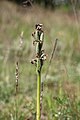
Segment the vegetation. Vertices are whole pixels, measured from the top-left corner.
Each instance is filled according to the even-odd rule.
[[[25,6],[32,6],[32,4],[37,4],[44,7],[48,8],[52,8],[52,9],[56,7],[56,6],[60,7],[58,6],[71,6],[73,3],[76,8],[79,6],[80,6],[80,1],[78,0],[12,0],[13,1],[17,3],[17,4],[21,4],[22,5],[23,4]],[[11,1],[11,0],[7,0],[10,1]]]
[[[44,38],[44,33],[42,29],[42,24],[36,24],[35,26],[35,30],[32,34],[33,38],[34,38],[33,45],[37,46],[36,47],[36,57],[30,62],[36,66],[37,81],[37,106],[36,119],[39,120],[41,119],[41,98],[42,100],[41,93],[41,72],[44,60],[46,59],[46,56],[43,49],[42,49]]]
[[[44,26],[45,41],[44,46],[45,49],[47,54],[48,54],[46,62],[44,64],[42,71],[42,78],[43,80],[48,66],[50,56],[53,49],[54,42],[55,38],[59,39],[57,47],[54,58],[51,63],[46,79],[44,81],[43,102],[42,107],[42,120],[79,120],[80,118],[80,37],[79,33],[80,29],[80,24],[79,19],[80,10],[77,11],[77,19],[71,6],[69,9],[63,8],[56,9],[55,11],[47,10],[37,6],[36,5],[31,8],[23,8],[12,3],[3,1],[1,2],[0,3],[0,120],[16,120],[16,112],[17,114],[17,120],[35,120],[36,118],[36,84],[37,84],[35,71],[35,67],[33,67],[30,63],[31,57],[32,59],[35,54],[34,49],[35,49],[32,45],[32,39],[31,34],[36,23],[42,23]],[[15,96],[16,90],[16,85],[15,70],[16,54],[18,50],[19,64],[18,63],[19,71],[18,90],[17,109],[16,106],[16,94]],[[21,31],[24,31],[24,35],[22,48],[20,49],[19,45],[20,35]]]

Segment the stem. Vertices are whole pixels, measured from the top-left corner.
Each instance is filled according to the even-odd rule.
[[[16,67],[16,98],[15,99],[16,111],[15,116],[16,114],[15,119],[16,120],[18,120],[18,87],[19,75],[19,65],[18,60],[17,58]]]
[[[37,109],[36,120],[40,120],[41,118],[41,100],[40,102],[41,98],[40,100],[41,96],[41,70],[43,63],[44,60],[43,60],[45,56],[43,52],[42,53],[42,48],[44,37],[44,33],[42,29],[42,24],[36,24],[35,27],[35,31],[32,35],[34,38],[35,39],[33,43],[36,42],[36,59],[33,61],[31,62],[36,65],[37,80]]]
[[[36,115],[37,118],[35,119],[40,120],[40,114],[41,116],[40,109],[40,98],[41,86],[41,69],[39,72],[40,65],[40,61],[38,57],[37,62],[37,117]]]
[[[15,103],[16,101],[15,106],[16,104],[16,111],[15,116],[15,120],[18,120],[18,109],[19,111],[18,100],[19,99],[17,94],[15,99],[16,99]]]

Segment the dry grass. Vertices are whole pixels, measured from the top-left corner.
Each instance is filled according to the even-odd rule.
[[[59,38],[59,40],[57,48],[55,55],[54,61],[52,60],[51,66],[48,73],[47,80],[45,80],[43,106],[43,117],[47,116],[48,120],[52,120],[54,115],[52,114],[54,113],[58,113],[58,109],[60,108],[61,112],[65,114],[60,116],[60,120],[64,120],[64,117],[66,120],[65,113],[67,117],[68,116],[71,116],[70,120],[74,120],[72,119],[75,118],[75,120],[79,120],[80,106],[80,53],[80,40],[79,42],[80,37],[79,33],[80,29],[80,16],[79,18],[80,11],[78,11],[78,19],[75,19],[74,15],[72,11],[72,8],[70,8],[66,11],[63,11],[60,7],[60,9],[54,11],[48,10],[46,10],[38,6],[33,6],[33,8],[23,8],[14,4],[5,1],[1,1],[3,2],[0,2],[0,74],[0,88],[1,92],[0,97],[0,120],[10,120],[14,118],[15,114],[15,106],[14,102],[15,98],[14,93],[15,89],[14,84],[15,86],[15,53],[17,49],[19,44],[19,40],[18,38],[22,30],[24,31],[24,39],[23,44],[22,53],[20,53],[20,64],[19,68],[20,72],[19,89],[19,120],[25,120],[23,119],[29,120],[27,119],[33,116],[35,120],[35,115],[36,107],[35,109],[36,97],[36,81],[33,81],[36,79],[34,69],[30,64],[29,62],[33,56],[34,53],[32,52],[34,48],[32,46],[31,34],[35,24],[36,23],[42,22],[44,24],[45,38],[45,43],[44,48],[45,48],[48,55],[47,61],[44,66],[42,71],[42,75],[44,75],[45,74],[49,58],[53,47],[52,45],[54,42],[54,38]],[[59,103],[53,99],[54,95],[60,99]],[[72,106],[65,106],[66,102],[67,102]],[[70,101],[69,103],[68,99],[69,97]],[[61,93],[59,92],[62,91]],[[75,108],[74,106],[75,103]]]

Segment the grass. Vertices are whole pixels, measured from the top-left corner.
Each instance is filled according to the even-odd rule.
[[[54,59],[51,64],[47,78],[44,83],[43,104],[43,110],[42,119],[45,120],[79,120],[80,118],[80,63],[80,54],[79,56],[80,47],[79,43],[80,36],[78,33],[80,29],[80,22],[79,24],[78,22],[79,26],[77,26],[73,12],[69,11],[66,12],[61,10],[61,8],[54,11],[48,10],[46,10],[37,6],[32,7],[34,8],[28,9],[17,6],[14,4],[6,2],[0,2],[0,92],[1,90],[0,97],[0,120],[15,120],[15,111],[16,113],[15,99],[15,53],[18,48],[19,42],[19,36],[22,30],[24,31],[24,38],[22,52],[20,55],[19,64],[20,62],[19,71],[19,99],[18,103],[19,105],[19,110],[18,112],[19,120],[35,120],[36,112],[36,78],[35,69],[29,62],[34,55],[34,49],[32,46],[32,41],[31,34],[35,24],[39,22],[44,24],[45,38],[44,47],[48,56],[47,61],[46,61],[42,70],[42,76],[44,76],[46,71],[49,59],[52,49],[53,48],[52,43],[54,43],[55,38],[58,38],[59,40],[57,48]],[[78,15],[78,19],[80,19],[79,17]]]

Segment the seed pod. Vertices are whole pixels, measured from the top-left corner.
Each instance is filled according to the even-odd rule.
[[[43,31],[41,31],[40,40],[41,41],[43,42],[44,40],[44,35]]]
[[[36,59],[32,59],[30,62],[33,64],[34,64],[38,61]]]

